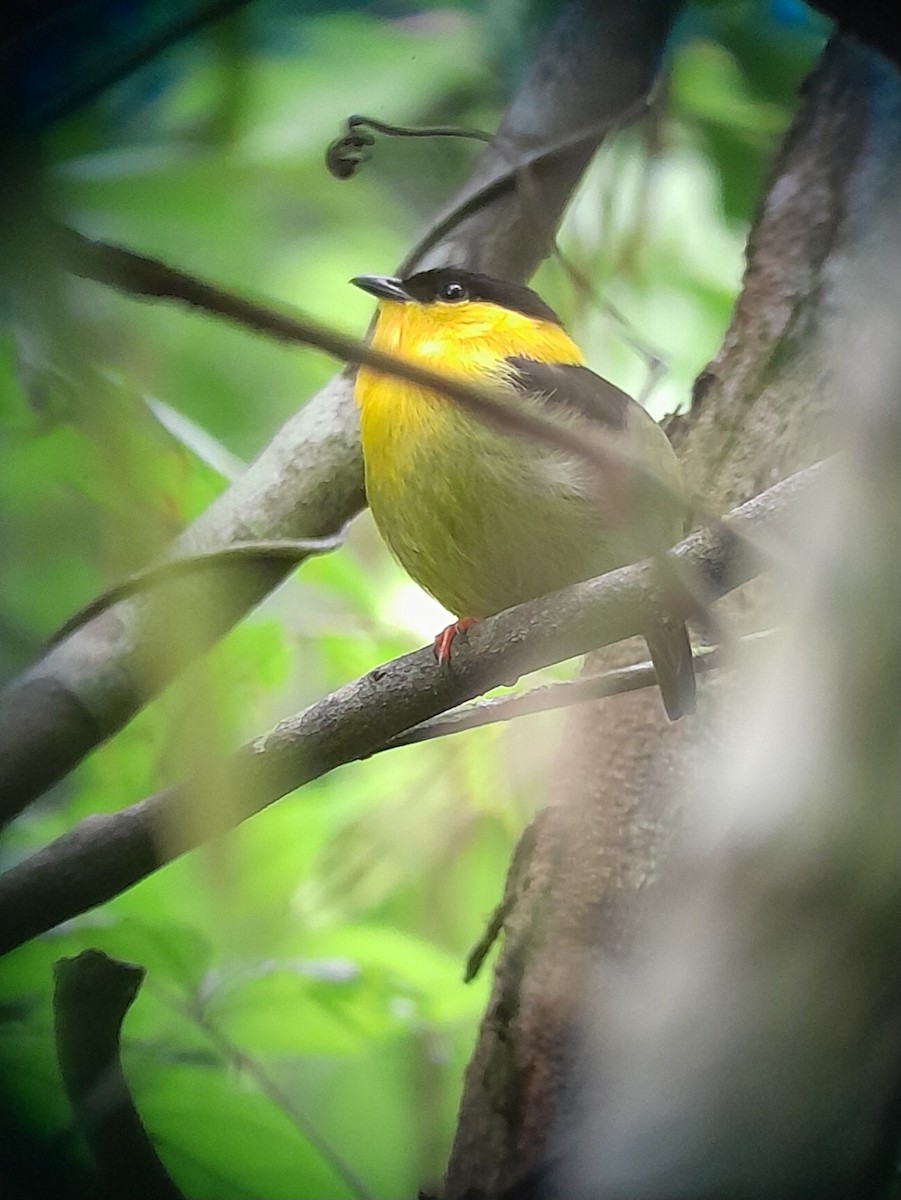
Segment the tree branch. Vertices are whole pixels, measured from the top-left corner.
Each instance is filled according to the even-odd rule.
[[[522,716],[560,710],[568,707],[656,686],[658,679],[653,663],[648,661],[563,682],[535,687],[519,694],[481,700],[427,720],[391,739],[379,750],[392,749],[424,742],[495,724],[508,722]],[[693,661],[696,674],[704,674],[725,665],[723,644],[700,647],[694,652]],[[764,642],[772,636],[773,630],[766,630],[736,638],[736,646]]]
[[[626,6],[571,0],[544,41],[530,72],[466,185],[433,223],[444,231],[433,245],[429,234],[412,259],[420,267],[455,264],[513,279],[526,279],[547,251],[568,196],[614,118],[628,109],[650,89],[677,3],[661,0]],[[172,678],[176,664],[158,662],[157,639],[166,615],[186,603],[184,585],[171,582],[150,600],[128,601],[99,616],[45,655],[0,694],[0,794],[8,818],[73,768],[96,745],[113,734]],[[174,553],[195,553],[218,549],[234,541],[291,539],[331,535],[363,505],[362,472],[350,377],[341,373],[283,428],[244,474],[180,539]],[[251,572],[246,566],[225,568],[213,578],[218,603],[190,651],[200,655],[286,576],[288,565],[270,563]],[[527,199],[514,187],[485,192],[490,183],[566,140],[567,134],[583,128],[597,132],[533,168]],[[477,192],[483,196],[473,211],[465,205]],[[535,230],[536,211],[544,221],[544,237]],[[447,213],[457,211],[455,222],[445,229]]]
[[[46,644],[48,648],[60,642],[90,620],[120,601],[145,592],[164,581],[202,571],[233,561],[256,562],[263,560],[283,561],[296,564],[311,556],[332,551],[340,547],[344,541],[343,533],[331,537],[272,541],[234,542],[220,549],[192,555],[186,555],[157,562],[126,577],[102,592],[73,614],[51,635]]]
[[[120,1036],[122,1023],[142,984],[144,968],[115,960],[96,950],[87,950],[73,958],[55,962],[53,1004],[57,1054],[66,1092],[77,1124],[85,1138],[105,1186],[103,1194],[122,1200],[183,1200],[149,1138],[133,1102],[120,1062]]]
[[[653,562],[635,564],[509,610],[477,626],[455,650],[452,670],[438,670],[431,649],[422,649],[376,669],[279,724],[229,757],[216,776],[223,782],[222,827],[254,814],[289,792],[343,764],[370,756],[404,731],[499,684],[510,683],[523,674],[640,633],[662,610],[658,573]],[[198,829],[177,847],[170,840],[173,830],[185,827],[179,816],[192,801],[192,781],[185,782],[114,814],[91,816],[54,842],[0,876],[0,954],[53,926],[110,899],[202,840]],[[712,598],[725,594],[756,574],[760,563],[749,555],[744,534],[759,529],[765,537],[782,536],[793,503],[825,469],[822,465],[798,473],[736,510],[714,530],[698,530],[672,552],[685,569],[699,576]],[[686,609],[669,613],[678,620],[688,615],[689,598],[675,597]]]

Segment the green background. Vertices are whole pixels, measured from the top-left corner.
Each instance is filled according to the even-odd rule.
[[[490,971],[464,986],[461,966],[500,896],[511,847],[534,811],[550,795],[561,716],[550,714],[389,753],[335,771],[109,903],[0,961],[0,1072],[10,1106],[46,1145],[81,1155],[55,1066],[50,1005],[51,963],[91,945],[147,967],[148,978],[125,1025],[124,1065],[139,1108],[175,1181],[192,1197],[346,1197],[406,1197],[439,1178],[448,1151],[463,1071],[488,993]],[[407,124],[446,122],[492,129],[529,53],[522,4],[290,6],[259,2],[178,45],[45,131],[35,185],[58,215],[86,234],[120,242],[227,287],[287,302],[349,334],[364,335],[372,302],[346,282],[358,272],[390,272],[476,157],[476,142],[380,139],[356,178],[340,183],[324,170],[324,149],[353,111]],[[25,666],[57,624],[104,587],[145,563],[210,502],[336,368],[321,353],[283,347],[172,305],[138,303],[84,281],[64,280],[50,305],[39,284],[5,309],[0,359],[0,679]],[[542,267],[536,282],[601,373],[638,395],[649,381],[646,361],[630,342],[663,358],[667,370],[648,400],[656,416],[688,403],[692,380],[718,348],[741,279],[743,244],[775,145],[791,117],[798,83],[822,46],[823,29],[794,4],[724,3],[690,7],[674,37],[669,71],[653,122],[610,137],[573,201],[560,236],[561,249],[591,278],[598,298],[586,302],[556,258]],[[445,618],[391,562],[366,513],[353,524],[346,548],[306,564],[199,666],[11,826],[0,849],[7,866],[94,812],[117,810],[181,776],[208,746],[231,747],[377,664],[430,640]],[[203,796],[184,821],[209,824],[214,797]]]

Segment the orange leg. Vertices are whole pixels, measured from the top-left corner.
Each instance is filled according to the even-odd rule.
[[[463,633],[477,623],[475,618],[466,617],[460,619],[447,627],[434,638],[434,651],[436,659],[441,666],[449,666],[450,660],[452,643],[457,634]]]

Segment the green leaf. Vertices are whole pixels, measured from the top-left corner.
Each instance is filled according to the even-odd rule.
[[[148,1063],[142,1072],[131,1080],[138,1109],[164,1163],[186,1195],[207,1198],[265,1197],[269,1200],[320,1200],[323,1196],[340,1200],[353,1194],[341,1178],[277,1107],[257,1091],[251,1080],[233,1072],[185,1067],[156,1071]]]
[[[115,958],[142,965],[155,985],[170,985],[186,997],[197,989],[212,963],[212,948],[208,940],[194,928],[172,922],[160,923],[134,916],[114,917],[108,927],[79,930],[72,939],[85,942],[85,948],[94,947]]]
[[[481,1008],[484,998],[479,992],[463,983],[463,963],[461,958],[424,939],[386,925],[347,925],[324,932],[307,935],[302,941],[308,952],[320,947],[344,958],[358,967],[365,982],[382,990],[390,1011],[396,1016],[407,1020],[426,1021],[437,1025],[448,1024],[474,1016]]]
[[[366,1036],[373,1033],[372,1024],[353,1020],[355,1006],[338,1003],[337,989],[357,991],[352,967],[347,981],[330,985],[335,1003],[322,1003],[323,988],[318,989],[305,972],[301,963],[275,961],[250,970],[249,977],[223,978],[206,1002],[205,1012],[210,1021],[243,1050],[256,1054],[285,1054],[315,1056],[340,1056],[361,1053]]]

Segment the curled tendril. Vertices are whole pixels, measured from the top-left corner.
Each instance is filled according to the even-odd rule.
[[[349,127],[346,133],[329,144],[325,156],[326,166],[332,176],[341,180],[351,178],[362,164],[370,158],[369,149],[374,145],[375,139],[373,135]]]
[[[492,135],[483,131],[450,126],[408,127],[393,125],[368,117],[356,114],[348,117],[344,124],[344,132],[328,146],[325,155],[326,166],[332,176],[341,180],[353,177],[359,168],[370,156],[369,152],[375,141],[374,135],[366,129],[390,136],[405,137],[459,137],[487,142],[491,140]]]

